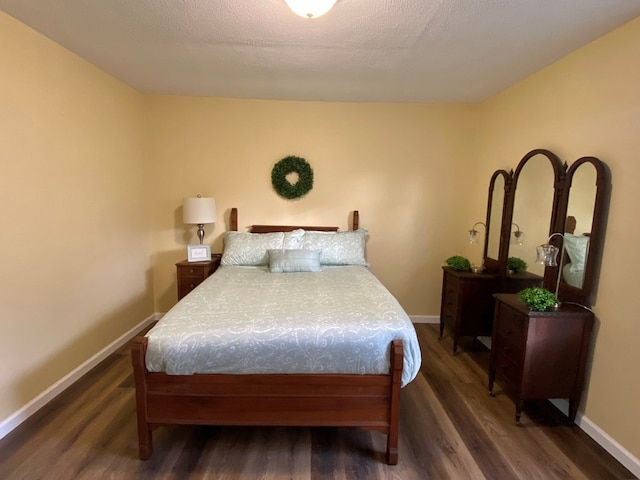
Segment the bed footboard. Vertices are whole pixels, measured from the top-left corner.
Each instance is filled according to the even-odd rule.
[[[404,355],[402,341],[396,340],[391,343],[391,367],[388,375],[297,374],[237,375],[200,374],[183,376],[147,372],[145,365],[147,337],[137,337],[133,340],[132,359],[136,392],[136,404],[140,459],[148,459],[152,453],[152,430],[157,426],[175,424],[279,426],[349,426],[379,430],[387,435],[387,463],[396,464],[398,460],[398,432],[400,405],[400,390]]]

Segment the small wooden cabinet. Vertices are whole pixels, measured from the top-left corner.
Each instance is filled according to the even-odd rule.
[[[459,337],[464,336],[490,336],[492,331],[494,312],[494,303],[493,294],[498,292],[515,293],[526,287],[542,285],[542,277],[528,272],[501,276],[489,273],[477,273],[456,271],[448,267],[443,267],[443,281],[440,320],[440,337],[442,338],[445,327],[451,331],[453,338],[453,354],[457,352]]]
[[[450,330],[453,336],[453,353],[456,353],[460,336],[472,336],[491,335],[493,315],[493,302],[492,294],[498,291],[499,280],[497,275],[482,273],[476,273],[455,271],[449,267],[443,267],[443,281],[440,320],[440,338],[444,333],[445,325]]]
[[[563,304],[557,308],[542,312],[530,311],[527,305],[516,294],[495,294],[495,310],[489,372],[489,392],[493,395],[494,382],[497,377],[504,382],[506,388],[513,389],[516,399],[516,422],[520,423],[523,401],[529,399],[567,398],[569,402],[569,421],[574,422],[584,384],[584,376],[594,318],[592,311],[573,304]]]
[[[177,274],[178,301],[179,301],[209,276],[216,271],[220,264],[221,254],[212,254],[211,260],[199,262],[190,262],[184,260],[176,264]]]

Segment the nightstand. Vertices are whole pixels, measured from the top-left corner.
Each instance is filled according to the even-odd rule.
[[[178,301],[185,296],[209,276],[216,271],[220,264],[221,254],[212,254],[211,260],[199,262],[190,262],[184,260],[176,264],[177,274]]]
[[[584,384],[584,376],[594,319],[593,312],[576,305],[565,303],[556,308],[541,312],[529,310],[528,306],[515,294],[495,294],[496,299],[489,372],[489,391],[492,395],[495,377],[501,378],[506,387],[515,391],[516,399],[516,422],[519,424],[524,400],[533,399],[565,398],[569,400],[569,421],[574,422]]]

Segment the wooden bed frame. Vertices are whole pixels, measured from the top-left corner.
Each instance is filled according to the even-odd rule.
[[[398,463],[398,434],[401,381],[404,355],[402,341],[396,339],[391,343],[390,372],[385,375],[306,374],[261,374],[239,375],[217,374],[173,375],[149,372],[145,365],[147,337],[135,337],[131,351],[136,393],[136,407],[140,458],[146,460],[153,454],[152,433],[154,428],[165,425],[188,424],[201,425],[310,426],[357,427],[381,431],[387,435],[386,460],[391,466]],[[298,228],[313,230],[335,231],[338,227],[309,227],[253,225],[252,232],[289,231]],[[231,230],[237,230],[237,209],[231,211]],[[353,216],[354,229],[358,229],[358,211]]]

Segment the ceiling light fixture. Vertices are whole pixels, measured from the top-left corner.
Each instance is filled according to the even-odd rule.
[[[316,18],[325,14],[333,7],[337,0],[285,0],[285,1],[291,10],[298,15],[305,18]]]

